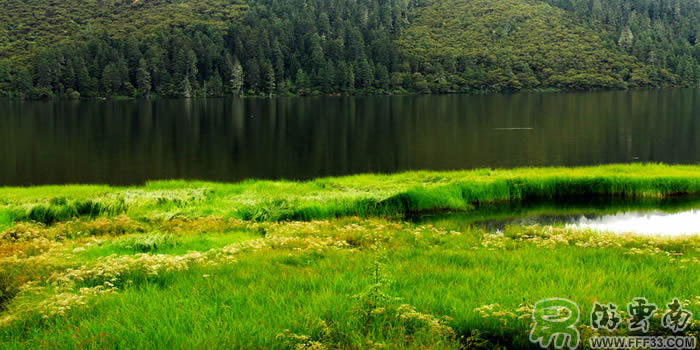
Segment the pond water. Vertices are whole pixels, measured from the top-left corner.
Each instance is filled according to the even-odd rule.
[[[666,213],[657,211],[645,212],[626,212],[609,215],[587,217],[583,215],[567,223],[567,225],[572,227],[619,233],[635,233],[652,235],[673,236],[695,234],[700,234],[700,210],[691,210],[678,213]]]
[[[562,165],[566,166],[635,162],[697,163],[700,159],[700,90],[686,89],[652,90],[576,93],[525,93],[506,95],[470,96],[463,95],[371,97],[320,97],[264,99],[236,99],[30,102],[0,101],[0,185],[60,184],[75,183],[138,184],[148,180],[178,178],[231,181],[253,178],[309,179],[324,176],[371,172],[394,172],[415,169],[449,170],[470,168]]]
[[[552,225],[594,230],[599,232],[628,233],[659,236],[680,236],[700,234],[700,198],[694,197],[679,197],[657,200],[628,201],[623,199],[601,198],[576,199],[548,201],[534,201],[522,203],[513,203],[484,207],[468,213],[429,214],[411,218],[416,222],[452,226],[463,228],[469,226],[485,229],[489,231],[502,231],[508,226],[535,225]]]

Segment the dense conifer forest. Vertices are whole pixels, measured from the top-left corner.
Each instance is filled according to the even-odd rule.
[[[23,98],[167,97],[215,97],[231,95],[284,95],[434,93],[474,93],[552,89],[581,90],[643,87],[698,86],[700,79],[700,3],[695,0],[280,0],[89,0],[7,0],[0,16],[0,96]]]

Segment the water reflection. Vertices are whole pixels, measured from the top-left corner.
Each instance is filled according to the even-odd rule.
[[[581,165],[643,161],[674,163],[697,163],[700,159],[700,121],[700,89],[668,89],[662,90],[469,96],[317,97],[310,98],[112,101],[18,102],[0,100],[0,185],[84,183],[136,184],[153,179],[184,178],[220,181],[235,181],[248,178],[266,178],[309,179],[322,176],[370,172],[392,172],[415,169],[447,170],[486,167]]]
[[[461,229],[469,227],[477,227],[491,232],[502,231],[509,225],[561,225],[604,232],[645,234],[643,235],[674,236],[700,234],[700,198],[695,196],[685,196],[662,199],[649,199],[633,201],[618,198],[600,197],[576,198],[565,200],[514,202],[482,207],[466,213],[424,214],[410,219],[419,223],[427,223]]]
[[[690,210],[685,212],[675,213],[665,213],[656,211],[650,212],[628,212],[609,215],[588,217],[582,216],[567,224],[568,227],[573,227],[600,231],[620,233],[634,233],[651,235],[670,236],[674,236],[696,234],[700,234],[700,210]]]

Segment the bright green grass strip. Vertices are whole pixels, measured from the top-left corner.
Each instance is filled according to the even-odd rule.
[[[477,205],[506,201],[593,196],[636,198],[655,198],[684,194],[700,194],[700,166],[671,166],[660,164],[631,164],[573,168],[532,168],[438,172],[420,171],[386,175],[371,174],[319,179],[305,182],[251,180],[233,184],[175,180],[150,182],[143,186],[123,188],[100,186],[58,186],[19,188],[0,188],[0,192],[9,206],[27,212],[14,219],[24,220],[33,219],[31,209],[38,206],[42,209],[36,217],[49,223],[64,220],[65,213],[79,213],[88,199],[95,207],[85,212],[112,215],[125,212],[128,216],[150,218],[157,217],[166,218],[178,215],[193,217],[213,215],[259,221],[291,220],[305,220],[355,215],[364,217],[377,216],[400,216],[410,213],[441,210],[466,211]],[[51,202],[54,198],[65,199],[67,208],[53,208]]]

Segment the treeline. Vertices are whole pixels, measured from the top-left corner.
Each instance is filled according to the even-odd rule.
[[[425,79],[411,74],[411,68],[402,67],[401,55],[393,40],[408,23],[408,14],[415,1],[399,0],[373,1],[306,1],[303,5],[293,0],[264,0],[250,4],[248,11],[238,20],[223,29],[213,25],[201,24],[168,28],[151,34],[130,36],[124,39],[114,39],[104,31],[83,33],[77,40],[45,50],[35,57],[29,70],[12,70],[7,61],[0,67],[0,95],[36,98],[52,97],[145,96],[152,94],[171,97],[221,96],[235,94],[262,95],[356,93],[387,93],[395,91],[424,91]]]
[[[232,95],[276,95],[488,92],[554,88],[571,89],[624,88],[642,86],[697,86],[700,80],[699,5],[695,0],[549,0],[545,2],[532,0],[306,0],[249,0],[245,6],[233,1],[235,12],[216,16],[217,22],[203,20],[185,24],[180,12],[177,21],[143,31],[135,30],[130,23],[128,35],[115,35],[113,27],[85,25],[79,33],[31,56],[0,59],[0,95],[21,98],[85,98],[114,96],[213,97]],[[113,3],[121,13],[137,19],[137,15],[165,17],[158,6],[172,6],[169,1]],[[199,17],[207,12],[208,2],[198,2]],[[600,38],[595,31],[596,26],[608,28]],[[212,0],[211,4],[228,3]]]

